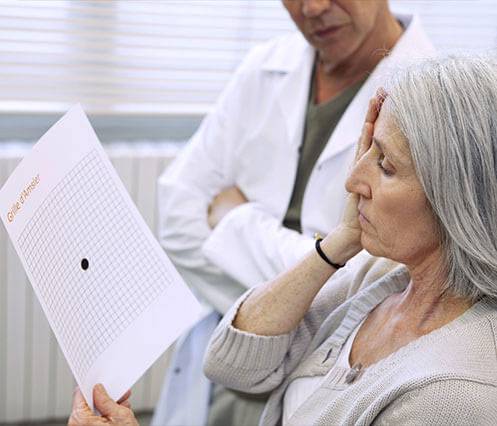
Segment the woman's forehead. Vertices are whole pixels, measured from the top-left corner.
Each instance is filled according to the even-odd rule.
[[[382,108],[375,123],[374,130],[374,139],[379,142],[385,155],[389,155],[392,157],[398,158],[398,160],[403,162],[410,161],[411,157],[409,145],[407,140],[397,125],[394,117],[388,108]]]

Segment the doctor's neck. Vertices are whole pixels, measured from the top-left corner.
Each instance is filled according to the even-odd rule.
[[[388,55],[402,35],[403,29],[401,25],[387,8],[378,17],[370,32],[365,36],[360,44],[345,58],[339,62],[327,57],[325,52],[318,50],[315,75],[317,88],[317,103],[323,102],[332,98],[343,90],[364,79],[369,75],[383,58]]]

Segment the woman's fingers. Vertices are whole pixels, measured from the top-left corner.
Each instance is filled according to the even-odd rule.
[[[108,417],[116,416],[120,408],[119,404],[112,400],[105,389],[102,384],[98,384],[94,387],[93,394],[94,402],[95,406],[98,410],[103,416]]]
[[[73,398],[72,411],[75,412],[88,411],[86,412],[92,413],[92,412],[87,403],[79,387],[76,387],[73,393]]]
[[[99,426],[107,424],[106,420],[95,416],[85,400],[83,395],[78,386],[74,391],[73,398],[73,402],[71,415],[68,421],[68,426],[85,426],[90,425],[95,426]]]
[[[67,426],[106,426],[110,425],[129,426],[139,426],[133,414],[129,400],[131,393],[129,390],[121,397],[117,403],[109,396],[103,385],[99,384],[93,388],[93,398],[96,409],[100,412],[102,416],[95,416],[87,404],[82,394],[77,387],[74,393],[73,404],[73,409]]]
[[[385,99],[387,95],[386,91],[380,87],[377,91],[374,97],[370,99],[366,116],[364,124],[362,129],[360,138],[357,145],[355,158],[356,162],[361,158],[364,153],[368,150],[371,145],[374,129],[374,125],[377,119],[382,106]]]
[[[387,96],[386,91],[381,87],[377,89],[377,90],[373,98],[371,98],[368,105],[368,109],[365,121],[374,124],[378,116],[384,101]]]
[[[108,424],[119,426],[139,426],[134,414],[131,410],[131,406],[128,400],[123,398],[130,395],[129,391],[121,398],[122,402],[121,404],[116,403],[110,397],[103,386],[104,385],[99,384],[94,387],[94,400],[95,406],[100,412],[105,420],[106,417]]]
[[[381,106],[381,105],[387,97],[388,95],[387,91],[382,87],[379,87],[376,92],[375,96],[378,98],[380,103],[380,108]]]
[[[122,404],[124,401],[129,399],[131,395],[131,390],[128,390],[117,402],[117,403],[122,405]]]
[[[356,153],[355,161],[357,162],[368,150],[372,142],[373,132],[374,128],[373,124],[369,122],[365,122],[363,126],[360,138],[357,146]]]
[[[131,404],[129,400],[129,399],[131,395],[131,390],[129,390],[116,402],[120,405],[127,408],[131,409]]]
[[[127,408],[131,410],[131,404],[129,400],[126,400],[119,403],[122,406]]]
[[[379,112],[378,108],[379,100],[376,94],[374,97],[370,99],[368,104],[368,108],[365,120],[366,123],[373,123],[375,122]]]

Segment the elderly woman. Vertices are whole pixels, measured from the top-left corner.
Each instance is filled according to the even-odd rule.
[[[272,392],[260,422],[264,425],[414,425],[497,425],[497,357],[496,353],[497,303],[497,62],[489,58],[452,57],[424,62],[397,73],[387,87],[388,95],[372,99],[359,144],[356,161],[346,185],[351,195],[342,224],[322,240],[317,240],[316,249],[288,272],[247,292],[223,319],[212,338],[205,362],[205,373],[213,380],[240,391],[255,393]],[[114,403],[114,408],[123,412],[128,409]],[[379,259],[371,258],[362,248]],[[392,269],[394,262],[403,264]]]

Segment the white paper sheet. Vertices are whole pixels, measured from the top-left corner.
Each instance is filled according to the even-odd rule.
[[[103,383],[114,400],[120,398],[184,330],[194,324],[200,314],[200,306],[160,247],[135,207],[107,157],[81,107],[75,106],[43,136],[13,172],[0,192],[0,215],[76,380],[89,404],[93,407],[92,391],[94,384]]]

